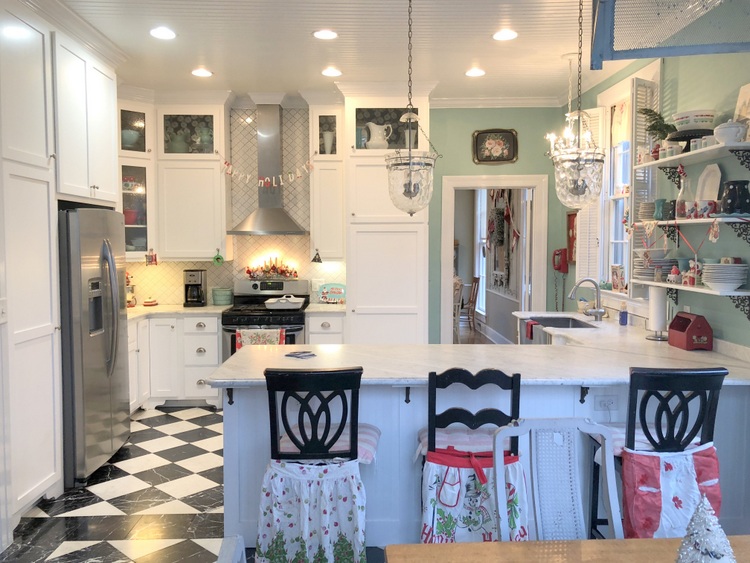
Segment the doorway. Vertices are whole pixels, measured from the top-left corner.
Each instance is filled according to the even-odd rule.
[[[531,207],[531,221],[527,221],[525,232],[521,234],[522,253],[524,253],[521,294],[521,310],[546,310],[547,259],[543,259],[547,253],[547,199],[548,175],[491,176],[486,174],[477,176],[443,176],[442,181],[441,277],[441,343],[449,343],[453,342],[452,307],[452,289],[454,243],[455,195],[456,190],[511,189],[525,189],[528,194],[527,200]]]

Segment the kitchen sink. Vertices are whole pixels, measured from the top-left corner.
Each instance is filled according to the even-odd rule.
[[[530,317],[530,319],[545,327],[564,328],[566,329],[571,328],[597,328],[596,325],[582,321],[574,317],[558,316],[551,316],[547,317],[543,316],[538,316],[536,317]]]

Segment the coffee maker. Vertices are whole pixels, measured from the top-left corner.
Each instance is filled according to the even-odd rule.
[[[184,307],[199,307],[206,306],[207,293],[206,280],[206,270],[184,270],[184,294],[185,296]]]

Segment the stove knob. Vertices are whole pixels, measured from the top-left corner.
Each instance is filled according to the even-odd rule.
[[[259,284],[256,282],[251,285],[253,286],[251,286],[253,290],[258,290],[259,288]]]

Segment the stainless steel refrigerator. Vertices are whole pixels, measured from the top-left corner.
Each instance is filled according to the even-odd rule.
[[[82,486],[91,474],[105,463],[126,442],[130,433],[125,280],[125,247],[124,218],[121,213],[105,209],[82,208],[59,211],[59,222],[63,396],[63,436],[64,482],[66,487]]]

